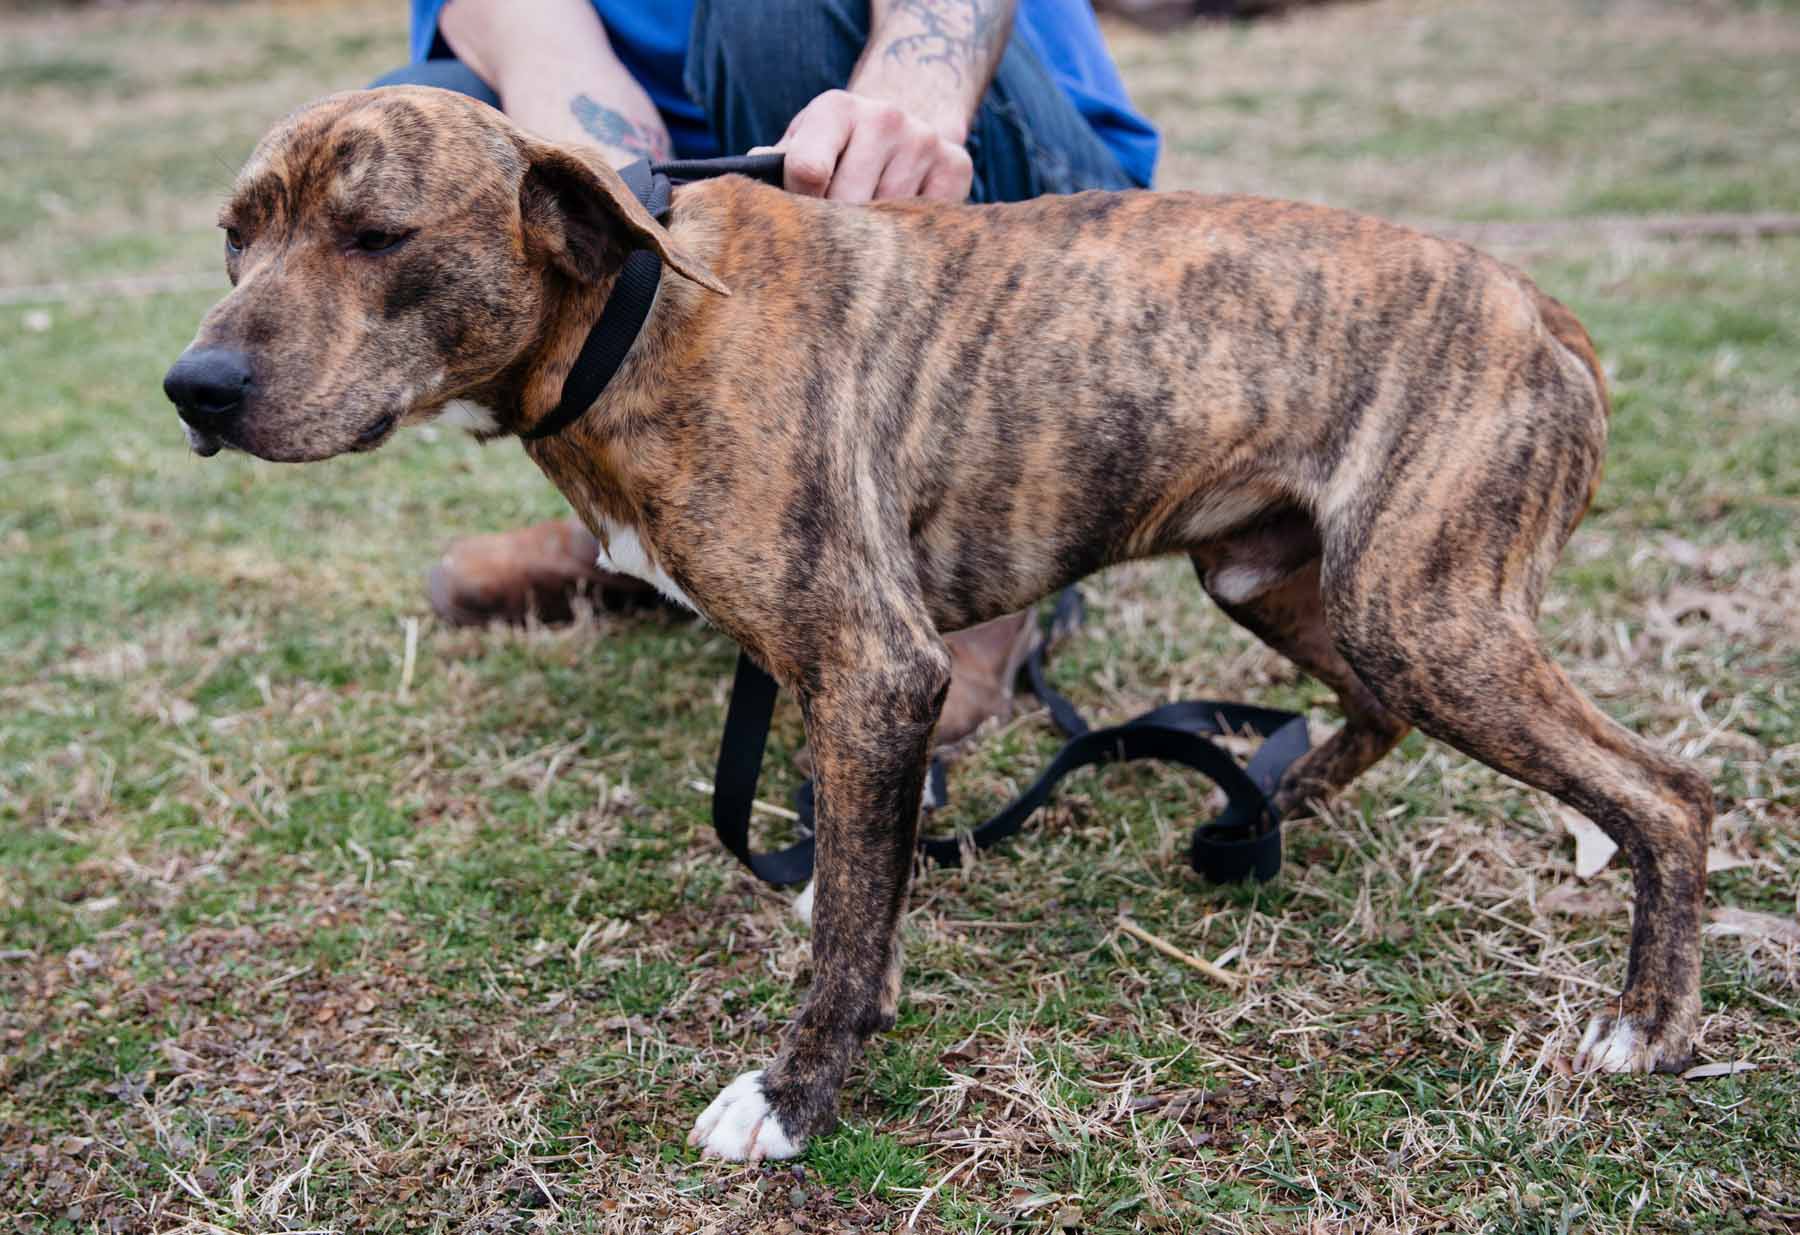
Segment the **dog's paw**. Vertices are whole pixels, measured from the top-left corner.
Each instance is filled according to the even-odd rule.
[[[804,1137],[790,1136],[768,1104],[762,1085],[763,1070],[755,1070],[739,1076],[716,1098],[697,1119],[688,1139],[688,1144],[701,1148],[703,1157],[717,1157],[732,1161],[755,1162],[767,1159],[784,1159],[798,1156],[804,1150]]]
[[[808,927],[812,925],[816,880],[808,882],[806,886],[793,903],[792,910],[797,919]]]
[[[1628,1014],[1601,1013],[1591,1021],[1576,1052],[1574,1067],[1577,1072],[1647,1073],[1657,1071],[1677,1071],[1686,1066],[1692,1051],[1686,1041],[1671,1041],[1671,1035],[1651,1031]]]

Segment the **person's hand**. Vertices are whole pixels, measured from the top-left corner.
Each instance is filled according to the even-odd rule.
[[[784,186],[791,192],[849,202],[921,197],[960,202],[969,197],[974,166],[958,135],[951,136],[948,125],[936,126],[895,103],[843,90],[832,90],[819,95],[794,117],[776,150],[784,151]]]

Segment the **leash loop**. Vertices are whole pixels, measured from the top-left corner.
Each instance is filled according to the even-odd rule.
[[[1044,659],[1048,637],[1033,650],[1023,669],[1031,689],[1068,741],[1028,788],[978,827],[961,836],[922,836],[918,847],[925,857],[946,866],[960,866],[965,842],[983,850],[1017,833],[1067,775],[1083,767],[1149,758],[1179,764],[1210,778],[1226,794],[1227,808],[1214,820],[1197,825],[1190,847],[1189,864],[1209,882],[1268,881],[1278,873],[1281,860],[1280,819],[1272,800],[1287,769],[1310,749],[1305,717],[1290,711],[1198,699],[1166,704],[1118,725],[1095,729],[1046,678]],[[812,877],[815,794],[812,780],[805,781],[793,795],[803,837],[774,853],[755,853],[749,846],[749,822],[778,686],[748,655],[740,652],[714,783],[713,823],[722,844],[764,882],[793,885]],[[1051,620],[1051,633],[1072,629],[1082,621],[1083,603],[1077,588],[1060,593]],[[1209,737],[1248,732],[1264,740],[1245,766]],[[927,811],[946,801],[944,766],[934,757],[927,785]]]

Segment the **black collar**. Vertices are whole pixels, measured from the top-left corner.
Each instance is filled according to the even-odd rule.
[[[628,256],[600,316],[587,337],[564,383],[558,405],[535,426],[519,435],[523,440],[541,440],[559,433],[582,416],[593,406],[628,354],[648,316],[660,282],[662,263],[652,251],[640,249]],[[653,217],[659,219],[668,211],[673,184],[739,173],[779,186],[782,182],[783,155],[774,154],[656,163],[640,160],[619,169],[620,176]]]

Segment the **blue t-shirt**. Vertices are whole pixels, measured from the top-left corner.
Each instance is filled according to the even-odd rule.
[[[1132,107],[1103,40],[1089,0],[1020,0],[1014,19],[1015,33],[1034,51],[1051,76],[1135,183],[1149,186],[1161,143],[1155,128]],[[686,95],[683,78],[694,0],[592,0],[618,57],[660,109],[679,157],[708,157],[719,154],[699,106]],[[447,0],[412,0],[412,59],[419,60],[451,54],[437,34],[438,17]]]

